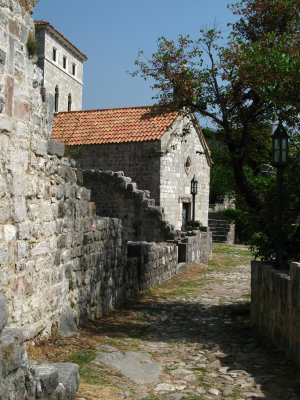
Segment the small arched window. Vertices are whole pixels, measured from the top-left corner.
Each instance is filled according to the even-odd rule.
[[[59,95],[59,91],[58,84],[55,88],[55,92],[54,105],[54,112],[58,112],[58,105]]]
[[[189,156],[188,156],[185,163],[184,167],[187,174],[189,174],[191,167],[191,160]]]
[[[71,93],[69,93],[68,98],[68,111],[71,111],[72,105],[72,98]]]

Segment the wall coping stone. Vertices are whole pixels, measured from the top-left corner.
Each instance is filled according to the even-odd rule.
[[[56,155],[59,157],[63,157],[65,152],[65,144],[63,143],[52,140],[49,140],[48,143],[48,154],[52,155]]]

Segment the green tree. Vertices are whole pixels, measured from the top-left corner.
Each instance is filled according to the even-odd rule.
[[[270,214],[267,202],[274,198],[275,182],[274,178],[263,178],[260,174],[260,164],[270,163],[272,129],[279,119],[284,122],[291,135],[292,146],[290,167],[286,171],[289,192],[292,198],[296,198],[297,193],[295,171],[300,173],[299,162],[299,95],[300,91],[299,68],[299,26],[300,4],[298,0],[243,0],[237,4],[228,6],[241,18],[234,24],[226,46],[220,46],[221,34],[214,29],[202,31],[199,39],[195,40],[179,35],[177,43],[162,37],[158,39],[158,50],[147,60],[141,50],[136,61],[138,69],[132,74],[154,79],[153,89],[157,91],[154,98],[161,109],[183,109],[190,110],[211,119],[228,150],[226,157],[233,175],[237,199],[242,215],[247,216],[252,238],[259,232],[264,232],[266,243],[273,244],[273,226],[261,228],[262,217]],[[285,203],[288,210],[285,221],[296,219],[300,211],[299,199],[295,204]],[[289,240],[296,241],[295,237],[290,230],[285,234]]]

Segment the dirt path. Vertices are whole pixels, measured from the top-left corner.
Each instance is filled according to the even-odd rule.
[[[250,262],[251,256],[245,247],[234,245],[215,244],[213,260],[208,267],[197,265],[159,287],[154,289],[131,301],[122,309],[118,310],[81,330],[79,337],[67,339],[52,339],[34,348],[29,348],[29,356],[36,359],[65,360],[76,362],[80,365],[81,383],[77,398],[89,400],[123,399],[172,400],[219,400],[223,399],[238,400],[254,399],[291,400],[300,399],[300,371],[278,350],[265,339],[259,336],[251,326],[249,317],[250,283]]]

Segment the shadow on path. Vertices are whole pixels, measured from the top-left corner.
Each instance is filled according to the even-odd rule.
[[[255,383],[260,385],[264,396],[249,396],[248,399],[289,400],[300,399],[300,370],[286,358],[284,354],[273,346],[269,341],[258,334],[250,325],[250,302],[216,305],[204,305],[197,302],[173,301],[166,302],[138,299],[128,303],[126,307],[120,309],[92,324],[87,328],[97,334],[106,335],[112,338],[135,338],[143,340],[176,344],[190,344],[199,345],[199,350],[213,351],[223,367],[227,367],[229,371],[243,370],[252,377]]]

